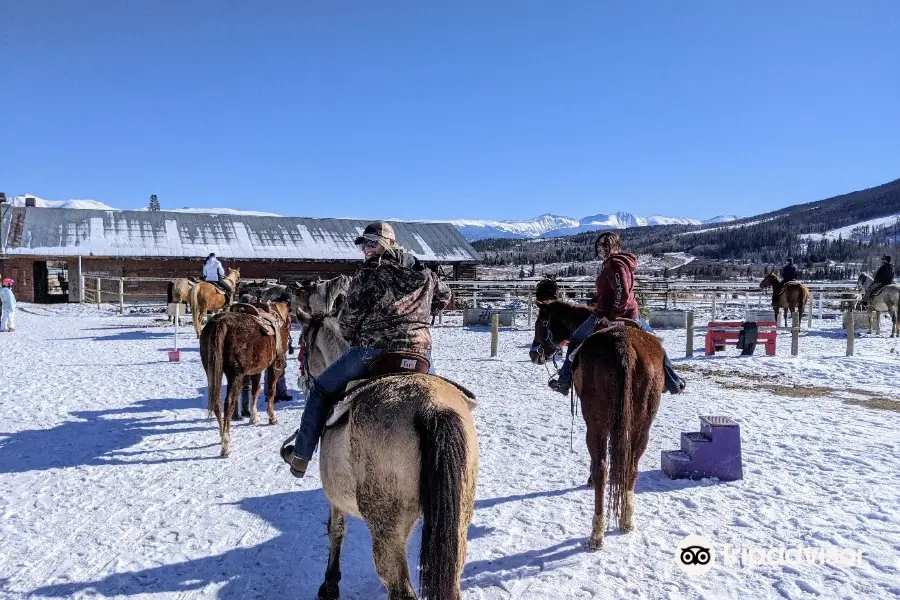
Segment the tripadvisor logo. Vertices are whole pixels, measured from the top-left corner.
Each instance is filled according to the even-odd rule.
[[[712,541],[707,538],[697,535],[688,535],[679,544],[676,550],[675,557],[675,562],[682,570],[690,575],[704,575],[711,569],[715,561],[715,552]]]

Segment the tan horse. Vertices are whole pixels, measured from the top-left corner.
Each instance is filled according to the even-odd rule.
[[[591,472],[588,484],[594,486],[595,504],[589,547],[596,550],[602,547],[606,524],[605,517],[617,518],[619,530],[626,532],[633,530],[634,494],[638,473],[638,463],[648,444],[651,427],[657,413],[664,385],[663,349],[656,337],[640,329],[635,322],[626,322],[598,332],[588,337],[579,349],[573,375],[574,391],[579,398],[587,429],[586,440],[591,459]],[[534,364],[544,364],[591,314],[588,307],[557,300],[538,302],[539,314],[535,324],[535,336],[529,355]],[[604,516],[604,494],[608,483],[610,496],[608,509]]]
[[[208,384],[208,411],[217,418],[222,443],[221,456],[226,457],[230,454],[230,416],[235,412],[245,376],[250,376],[252,399],[250,406],[250,422],[253,426],[259,422],[257,407],[262,372],[267,371],[268,388],[266,392],[268,417],[270,426],[277,423],[274,411],[275,397],[277,381],[284,370],[285,365],[276,365],[276,336],[263,334],[260,324],[250,315],[236,312],[225,312],[213,316],[202,330],[200,337],[200,353]],[[280,329],[281,355],[286,353],[290,331],[290,317],[289,308],[286,303],[274,302],[268,304],[269,312],[274,315]],[[223,373],[227,380],[227,395],[223,414],[221,394],[221,384]]]
[[[766,276],[759,285],[760,289],[772,288],[772,307],[775,314],[775,322],[778,323],[779,309],[783,309],[784,326],[789,327],[789,314],[795,310],[799,310],[799,316],[802,323],[805,308],[809,298],[809,289],[801,283],[794,281],[783,283],[777,274],[773,272]]]
[[[355,398],[345,420],[327,429],[321,439],[319,467],[323,488],[330,505],[329,532],[330,548],[325,579],[317,594],[321,600],[335,600],[339,597],[340,555],[348,514],[365,520],[372,535],[375,568],[391,600],[415,600],[407,559],[407,540],[418,518],[423,518],[419,564],[421,596],[428,599],[461,600],[460,579],[467,551],[467,530],[473,515],[478,463],[477,436],[467,397],[459,389],[439,377],[417,374],[403,374],[381,378],[354,389]],[[312,373],[318,377],[323,364],[331,363],[347,346],[334,316],[312,316],[299,310]]]
[[[219,288],[209,282],[199,282],[192,287],[191,292],[192,320],[198,339],[202,329],[202,319],[206,314],[218,311],[226,307],[225,296]],[[233,292],[231,298],[233,302],[238,291],[238,283],[240,279],[240,269],[229,269],[228,275],[224,278],[231,284]]]
[[[177,278],[168,283],[167,290],[167,302],[170,304],[174,303],[181,304],[185,304],[190,310],[191,291],[197,280],[188,278]]]

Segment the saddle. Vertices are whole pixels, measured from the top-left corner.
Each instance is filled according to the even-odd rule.
[[[230,312],[245,314],[252,318],[260,327],[260,331],[266,336],[275,336],[275,349],[276,357],[274,365],[276,369],[282,370],[286,368],[286,360],[283,348],[282,334],[281,329],[284,323],[277,313],[270,312],[269,307],[260,303],[236,303],[229,308]]]
[[[606,325],[602,324],[598,324],[593,333],[587,338],[577,347],[573,349],[570,358],[573,368],[577,363],[577,359],[581,348],[587,340],[590,337],[599,333],[605,333],[620,327],[634,327],[642,330],[641,326],[634,320],[622,317],[611,321],[608,321]]]
[[[413,353],[401,352],[392,352],[381,356],[369,366],[367,377],[363,379],[352,381],[348,384],[344,392],[332,405],[329,416],[326,421],[326,429],[343,424],[354,401],[360,392],[382,379],[413,373],[428,374],[430,364],[427,358]],[[438,375],[428,375],[440,379],[456,387],[466,398],[471,410],[476,407],[476,396],[469,390],[458,383]]]

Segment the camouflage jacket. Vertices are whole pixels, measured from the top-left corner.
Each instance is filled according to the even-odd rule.
[[[341,331],[351,346],[377,348],[389,351],[404,351],[413,352],[426,356],[430,354],[432,342],[429,327],[433,296],[439,285],[449,289],[434,273],[405,251],[399,250],[396,257],[387,253],[364,262],[352,278],[340,315]]]

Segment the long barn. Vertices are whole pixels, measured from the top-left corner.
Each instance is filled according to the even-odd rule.
[[[80,276],[167,278],[199,276],[204,258],[213,251],[227,267],[240,267],[242,279],[265,279],[294,280],[317,275],[324,277],[353,273],[362,257],[354,241],[369,221],[348,219],[324,219],[167,211],[121,211],[31,207],[6,207],[0,225],[0,275],[13,278],[18,299],[36,302],[71,301],[78,300]],[[430,267],[438,267],[454,279],[473,279],[480,256],[451,223],[392,222],[399,242]]]

